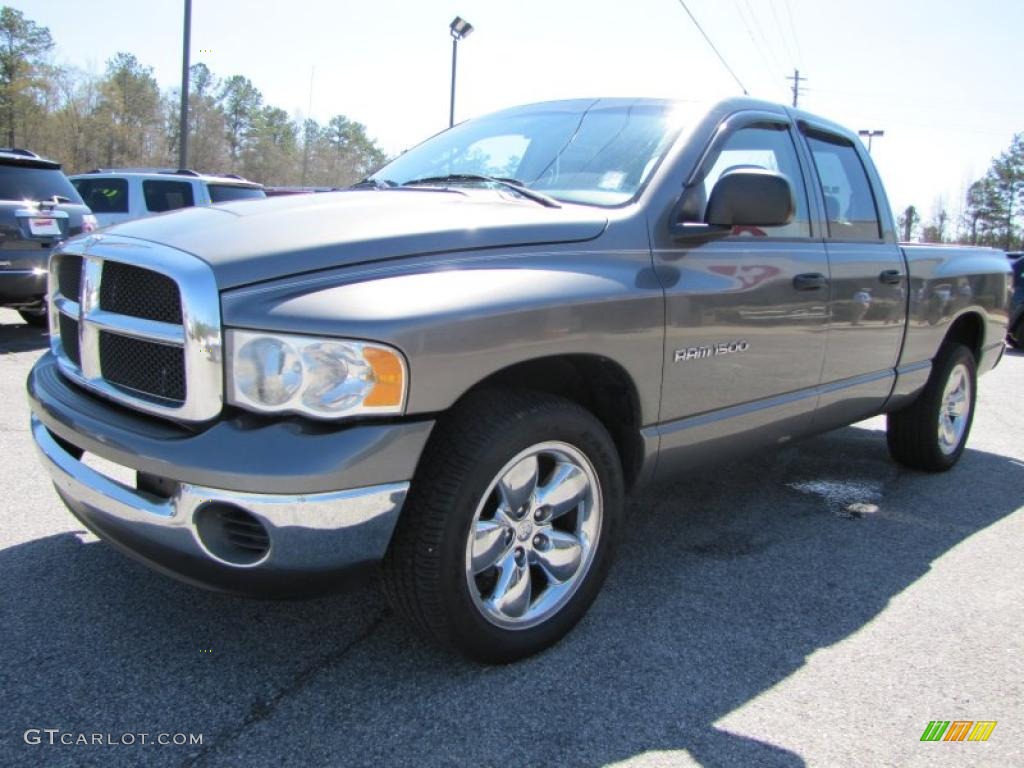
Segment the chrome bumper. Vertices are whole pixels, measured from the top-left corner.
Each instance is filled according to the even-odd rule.
[[[381,561],[385,553],[410,483],[404,482],[342,491],[304,495],[275,495],[237,492],[180,483],[167,499],[120,483],[87,466],[58,442],[42,422],[32,415],[31,428],[35,443],[60,495],[71,511],[93,532],[130,555],[166,573],[192,583],[226,591],[263,595],[302,593],[330,586],[343,573]],[[244,558],[222,542],[208,518],[223,509],[239,511],[252,529],[262,526],[266,540],[265,551],[251,552]]]

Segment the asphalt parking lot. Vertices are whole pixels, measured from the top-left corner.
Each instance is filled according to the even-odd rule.
[[[946,475],[930,476],[901,469],[887,459],[882,419],[874,420],[651,490],[631,501],[617,564],[587,619],[557,648],[514,666],[487,669],[426,646],[392,615],[374,583],[328,599],[299,602],[251,601],[198,591],[146,570],[94,539],[65,511],[36,460],[29,436],[23,380],[46,340],[6,309],[0,312],[0,765],[195,766],[671,765],[738,766],[1024,765],[1024,412],[1024,355],[1012,351],[982,383],[974,432],[960,466]],[[73,734],[202,734],[202,745],[72,745],[24,743],[28,729],[54,729]],[[998,720],[987,743],[919,742],[929,720]]]

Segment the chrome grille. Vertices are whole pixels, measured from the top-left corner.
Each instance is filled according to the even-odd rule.
[[[203,421],[219,415],[223,404],[222,365],[219,297],[211,268],[195,257],[168,247],[112,235],[96,235],[81,241],[74,241],[53,256],[50,263],[50,289],[51,347],[65,376],[94,392],[139,410],[184,421]]]

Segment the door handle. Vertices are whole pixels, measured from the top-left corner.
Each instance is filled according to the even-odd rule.
[[[828,284],[828,280],[823,274],[817,273],[806,273],[795,276],[793,280],[793,285],[795,289],[803,291],[806,290],[817,290],[825,288]]]
[[[903,277],[902,273],[898,270],[885,270],[880,273],[879,278],[880,282],[884,284],[898,284],[902,281]]]

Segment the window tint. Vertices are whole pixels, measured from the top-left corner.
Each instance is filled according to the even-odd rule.
[[[50,200],[54,195],[67,198],[70,202],[78,204],[82,202],[78,193],[60,169],[13,165],[0,165],[0,200],[17,201],[29,200],[34,201]]]
[[[88,178],[90,179],[76,179],[72,181],[87,206],[95,213],[125,213],[129,212],[128,195],[128,184],[126,180],[118,179]]]
[[[142,185],[147,209],[152,212],[164,212],[194,205],[192,186],[189,182],[154,180],[145,180]]]
[[[878,241],[881,237],[880,223],[871,187],[864,168],[852,144],[840,138],[816,134],[807,136],[823,192],[830,237],[835,239],[865,241]]]
[[[727,171],[746,168],[759,168],[777,172],[785,176],[791,184],[796,202],[796,211],[793,219],[788,225],[760,228],[744,227],[733,233],[773,237],[810,237],[807,197],[794,146],[788,131],[784,126],[743,127],[729,137],[704,180],[705,204],[717,180]]]
[[[261,188],[219,184],[209,184],[208,189],[212,203],[218,203],[248,199],[262,199],[266,197],[265,191]]]

